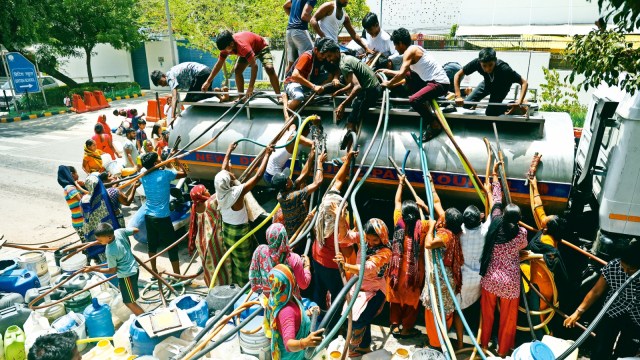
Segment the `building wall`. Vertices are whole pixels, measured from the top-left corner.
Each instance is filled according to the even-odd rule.
[[[94,81],[99,82],[125,82],[134,81],[133,76],[133,71],[130,57],[130,53],[126,50],[117,50],[108,44],[99,44],[94,48],[94,53],[91,58],[91,67]],[[86,56],[83,55],[76,58],[72,57],[68,57],[60,59],[61,66],[59,70],[77,82],[81,83],[88,82],[88,78],[86,64]]]
[[[386,30],[404,27],[414,32],[448,33],[453,23],[462,26],[493,25],[544,25],[567,24],[592,24],[599,16],[597,1],[577,0],[538,0],[534,1],[492,0],[367,0],[367,4],[373,12],[379,16],[382,11],[382,25]]]
[[[155,70],[159,70],[166,73],[173,65],[171,49],[169,39],[163,39],[165,40],[146,42],[145,45],[149,75]],[[151,90],[167,91],[169,87],[155,87],[151,82]],[[175,48],[176,58],[178,57],[178,52]]]

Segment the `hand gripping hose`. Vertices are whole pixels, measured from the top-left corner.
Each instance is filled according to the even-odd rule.
[[[469,336],[476,350],[478,350],[482,359],[486,359],[486,358],[480,346],[477,342],[475,336],[471,330],[458,302],[454,291],[446,274],[443,260],[440,252],[436,251],[435,258],[433,261],[437,272],[437,263],[439,261],[440,269],[443,273],[443,279],[454,303],[455,308],[463,323],[465,330]],[[433,214],[433,202],[432,185],[428,177],[424,176],[425,186],[425,191],[427,194],[427,199],[429,203],[430,210]],[[421,161],[423,168],[423,172],[428,170],[428,162],[422,146],[418,142],[421,154]],[[440,289],[440,280],[438,276],[436,276],[437,285]],[[417,140],[415,136],[413,140]]]
[[[367,244],[362,230],[363,227],[356,202],[356,196],[362,186],[366,181],[373,169],[378,159],[384,144],[384,141],[387,131],[389,108],[389,91],[385,90],[383,97],[384,110],[385,115],[382,134],[380,143],[377,149],[371,164],[351,194],[350,200],[353,206],[353,211],[360,238],[360,256],[361,254],[360,268],[364,269],[366,261],[366,248]],[[343,314],[334,327],[325,337],[321,344],[314,351],[313,356],[317,356],[320,351],[326,347],[331,340],[338,332],[341,326],[349,315],[361,288],[364,277],[359,275],[354,292],[354,295],[350,300]],[[372,143],[374,138],[372,137]]]
[[[213,288],[214,284],[218,274],[222,266],[226,260],[235,249],[248,239],[256,232],[263,227],[266,223],[270,221],[277,211],[281,205],[278,204],[269,215],[266,219],[265,219],[257,226],[235,243],[223,256],[216,267],[210,282],[209,288]],[[295,164],[295,160],[297,156],[299,145],[299,141],[302,130],[306,124],[308,122],[316,119],[317,118],[316,114],[311,116],[307,117],[299,128],[296,136],[296,140],[290,167],[290,170],[293,170]]]

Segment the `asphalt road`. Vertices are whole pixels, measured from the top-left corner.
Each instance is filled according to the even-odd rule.
[[[66,204],[62,190],[56,181],[58,165],[70,165],[77,168],[82,177],[84,173],[81,169],[84,142],[93,135],[93,127],[99,115],[106,114],[109,126],[113,128],[118,126],[122,118],[118,119],[112,113],[115,108],[137,108],[139,113],[146,112],[147,102],[152,96],[111,102],[111,107],[103,110],[81,114],[65,114],[14,123],[0,123],[0,232],[9,243],[34,244],[52,240],[74,233],[71,224],[71,214]],[[146,258],[146,245],[136,243],[132,237],[135,253],[142,258]],[[0,259],[14,257],[21,252],[4,247],[0,255]],[[69,237],[48,246],[59,246],[79,238],[74,234]],[[185,245],[180,252],[184,268],[189,259]],[[162,269],[170,270],[168,259],[161,257],[159,265]],[[132,215],[138,207],[133,204],[130,208],[123,207],[125,215]],[[114,143],[117,148],[121,147],[122,137],[114,134]],[[150,136],[151,125],[146,130]]]

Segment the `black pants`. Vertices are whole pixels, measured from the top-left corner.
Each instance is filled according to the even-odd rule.
[[[154,217],[149,215],[145,215],[145,223],[147,231],[148,249],[148,254],[156,254],[159,247],[165,248],[177,240],[175,234],[174,228],[170,217],[160,218]],[[179,259],[177,246],[168,251],[170,261],[178,261]]]
[[[202,86],[208,78],[211,73],[211,69],[207,68],[199,72],[196,77],[195,81],[189,89],[189,91],[201,91]],[[205,99],[210,98],[214,96],[213,94],[204,94],[190,93],[185,96],[183,102],[196,102]],[[212,86],[209,86],[208,92],[212,90]]]
[[[370,108],[375,106],[377,101],[381,97],[382,89],[380,85],[377,86],[372,88],[366,88],[361,90],[352,103],[352,110],[347,120],[351,124],[356,124],[360,123]]]
[[[465,100],[466,101],[479,102],[487,96],[489,96],[489,102],[494,103],[499,103],[503,102],[506,97],[509,93],[511,87],[500,89],[488,89],[483,80],[472,92]],[[508,106],[501,106],[491,105],[487,107],[485,113],[488,116],[496,116],[503,115],[509,109]]]
[[[630,357],[635,356],[640,348],[640,327],[626,314],[616,318],[612,318],[605,314],[596,328],[596,335],[595,344],[590,358],[602,360],[615,359],[622,357]],[[613,348],[616,343],[615,352]]]
[[[331,300],[333,303],[342,289],[343,285],[339,270],[325,267],[318,263],[312,258],[314,288],[313,301],[323,310],[328,310],[326,296],[327,290],[331,295]]]

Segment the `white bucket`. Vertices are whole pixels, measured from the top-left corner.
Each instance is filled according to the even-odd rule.
[[[61,259],[60,266],[62,271],[68,273],[72,273],[82,268],[87,265],[87,256],[82,253],[78,253],[63,261]]]
[[[239,341],[242,354],[250,355],[262,360],[271,360],[270,339],[266,337],[263,329],[254,334],[245,334],[241,332],[239,334]],[[263,324],[263,316],[258,316],[248,323],[244,328],[244,330],[254,330]]]
[[[120,176],[121,173],[123,168],[121,164],[116,160],[110,160],[107,164],[106,162],[104,166],[106,170],[111,176]]]
[[[52,323],[52,327],[58,332],[62,332],[70,330],[75,332],[79,339],[87,339],[85,323],[85,319],[83,315],[72,312],[63,317],[58,319]],[[61,331],[55,326],[69,320],[69,318],[75,321],[75,324],[71,329]],[[83,351],[87,345],[85,343],[77,344],[78,351]]]
[[[173,336],[170,336],[155,346],[153,353],[153,356],[159,359],[170,359],[174,358],[180,354],[181,349],[182,349],[189,345],[189,342],[180,339]]]
[[[40,281],[41,286],[45,286],[50,284],[50,277],[49,270],[46,258],[44,252],[40,251],[29,251],[22,254],[18,257],[18,263],[20,268],[35,272],[38,277]]]

